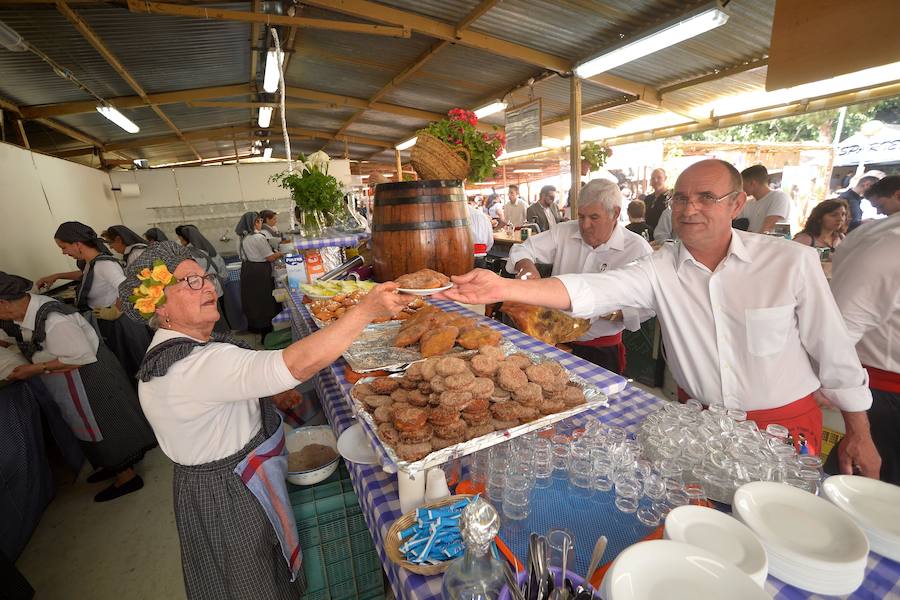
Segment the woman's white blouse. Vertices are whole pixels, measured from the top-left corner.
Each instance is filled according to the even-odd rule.
[[[239,248],[239,255],[241,259],[251,262],[267,262],[267,257],[274,253],[268,241],[262,233],[257,232],[246,236],[238,242]]]
[[[49,362],[55,359],[69,365],[86,365],[97,361],[96,354],[99,344],[99,338],[93,327],[78,313],[67,315],[52,312],[47,318],[45,324],[45,339],[42,350],[34,354],[32,359],[33,363]],[[30,294],[31,298],[23,320],[15,323],[21,327],[23,340],[28,341],[32,339],[37,311],[40,306],[55,299],[42,295]]]
[[[172,365],[165,376],[139,383],[138,393],[143,411],[153,429],[162,450],[174,462],[184,465],[198,465],[230,456],[245,446],[258,432],[261,425],[258,398],[286,391],[301,383],[292,376],[284,361],[281,351],[256,351],[243,349],[231,344],[212,342],[205,346],[197,347],[185,358]],[[186,336],[178,332],[159,329],[151,342],[151,348],[167,340]]]
[[[90,308],[101,308],[115,305],[119,298],[118,287],[126,278],[123,270],[119,263],[107,260],[99,260],[85,268],[83,279],[87,276],[88,270],[93,270],[94,274],[92,284],[87,297],[87,303]]]

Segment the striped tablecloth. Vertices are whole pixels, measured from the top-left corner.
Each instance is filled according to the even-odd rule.
[[[340,236],[336,236],[316,238],[297,238],[294,242],[294,247],[298,250],[302,250],[317,249],[329,247],[353,247],[357,245],[362,241],[369,238],[369,234],[364,232],[355,234],[348,234]]]
[[[398,567],[388,559],[384,547],[385,535],[394,521],[401,516],[396,477],[376,465],[360,465],[348,462],[347,466],[356,492],[360,500],[367,524],[396,597],[401,600],[441,600],[441,576],[426,577],[414,574]],[[630,432],[635,431],[639,423],[663,401],[659,398],[636,387],[626,387],[612,398],[609,407],[589,411],[564,422],[567,426],[577,427],[589,417],[594,416],[606,423],[623,427]],[[316,388],[329,421],[337,436],[354,422],[349,396],[350,385],[343,376],[345,361],[340,359],[317,374]],[[870,552],[864,584],[849,598],[858,599],[900,598],[900,564]],[[821,598],[769,577],[764,590],[778,600]],[[290,316],[295,335],[302,337],[317,329],[306,310],[298,308],[300,299],[292,296]],[[580,371],[579,374],[599,385],[608,385],[610,378],[601,373]],[[548,346],[553,351],[546,354],[562,362],[572,355]],[[438,301],[434,303],[447,310],[466,310],[448,302]],[[539,342],[531,337],[530,351],[544,354]],[[525,348],[526,342],[511,335],[512,342]]]

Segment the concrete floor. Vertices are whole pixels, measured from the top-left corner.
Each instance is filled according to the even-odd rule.
[[[58,484],[57,494],[46,510],[28,545],[17,563],[18,568],[34,588],[37,600],[74,599],[107,600],[180,600],[185,598],[178,540],[173,513],[172,482],[173,464],[157,447],[136,467],[145,484],[142,490],[106,503],[93,503],[93,496],[109,483],[88,484],[84,481],[91,468],[84,468],[75,484]]]

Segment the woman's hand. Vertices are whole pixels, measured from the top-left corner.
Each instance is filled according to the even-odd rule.
[[[434,295],[434,298],[447,299],[467,304],[490,304],[509,299],[506,287],[511,280],[504,279],[491,271],[483,269],[474,269],[467,274],[450,277],[455,286],[443,292]]]
[[[55,274],[43,277],[39,279],[35,282],[36,289],[40,291],[48,289],[60,278]]]
[[[8,375],[7,380],[13,381],[24,380],[43,372],[43,369],[39,366],[32,364],[23,364],[25,365],[20,365],[14,368],[12,372]]]
[[[406,294],[400,294],[396,292],[398,285],[393,282],[386,282],[375,287],[367,294],[363,298],[357,306],[366,316],[369,322],[378,319],[389,319],[404,309],[416,297]]]

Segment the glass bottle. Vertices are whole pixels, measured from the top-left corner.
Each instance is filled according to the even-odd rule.
[[[451,564],[444,575],[442,583],[442,600],[496,600],[505,584],[504,565],[490,554],[490,547],[500,528],[500,518],[495,508],[481,498],[477,498],[464,510],[460,520],[460,529],[466,548],[464,555]]]

